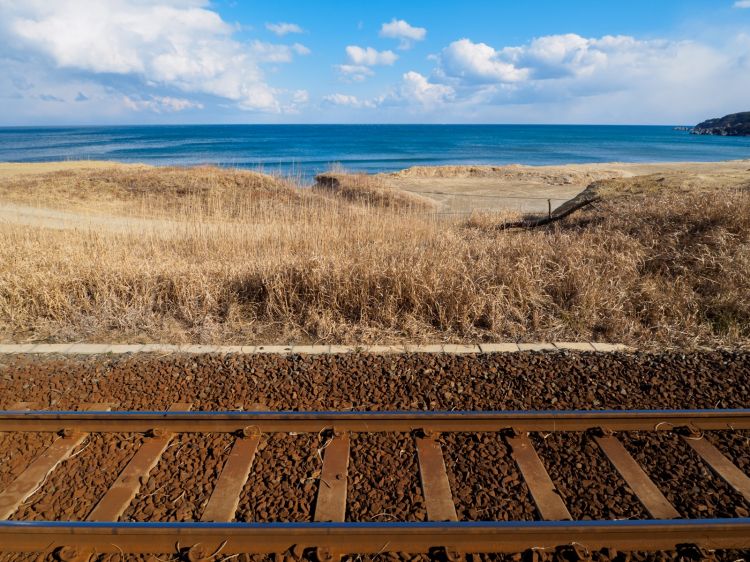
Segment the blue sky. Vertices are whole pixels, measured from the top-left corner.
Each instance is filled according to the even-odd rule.
[[[588,123],[689,124],[710,116],[750,109],[750,0],[629,0],[429,1],[239,0],[0,0],[0,125],[167,123]]]

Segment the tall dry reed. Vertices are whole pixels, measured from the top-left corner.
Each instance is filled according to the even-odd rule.
[[[648,346],[741,345],[750,341],[750,194],[734,190],[719,197],[663,191],[611,199],[551,227],[529,231],[500,231],[489,221],[439,220],[429,213],[358,204],[283,185],[260,184],[155,194],[153,187],[120,200],[126,228],[79,225],[77,229],[11,224],[0,225],[0,338],[7,341],[187,341],[208,343],[462,341],[608,340]],[[227,178],[203,179],[221,186]]]

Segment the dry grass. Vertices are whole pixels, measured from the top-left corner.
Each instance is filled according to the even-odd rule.
[[[82,211],[96,211],[121,215],[173,218],[181,213],[190,217],[197,212],[203,217],[207,214],[222,219],[243,215],[246,207],[262,201],[269,204],[277,203],[285,207],[310,199],[310,194],[300,190],[289,180],[249,171],[203,167],[186,168],[174,167],[138,169],[134,168],[112,167],[113,168],[60,171],[51,173],[0,178],[0,201],[58,209]]]
[[[365,204],[295,188],[264,177],[249,185],[234,172],[203,170],[157,170],[151,174],[117,176],[128,180],[102,181],[102,191],[120,202],[135,192],[133,208],[143,209],[144,197],[153,212],[174,219],[146,230],[137,222],[131,231],[108,232],[101,229],[55,230],[34,226],[0,225],[0,339],[12,341],[186,341],[212,343],[454,341],[608,340],[646,346],[747,345],[750,333],[750,192],[740,188],[724,190],[716,186],[711,195],[687,185],[683,190],[659,188],[658,177],[629,192],[612,186],[604,201],[551,227],[530,231],[500,232],[491,217],[446,221],[410,208]],[[94,175],[82,179],[95,206],[99,205],[98,184]]]
[[[372,207],[400,210],[425,211],[425,212],[434,211],[438,208],[438,203],[426,197],[387,186],[382,177],[363,174],[356,174],[337,171],[317,175],[314,188],[317,192],[331,194],[338,198]]]

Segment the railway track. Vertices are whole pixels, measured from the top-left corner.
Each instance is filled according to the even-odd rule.
[[[7,552],[53,552],[60,560],[89,560],[93,553],[179,553],[188,560],[209,560],[219,554],[292,552],[298,558],[311,552],[320,560],[334,560],[345,554],[395,552],[415,553],[441,551],[451,561],[465,553],[520,552],[530,548],[554,548],[566,545],[584,545],[588,549],[615,548],[619,550],[671,550],[687,544],[706,549],[750,549],[750,518],[684,519],[620,441],[616,433],[633,431],[670,433],[680,437],[703,463],[750,503],[750,478],[705,436],[712,431],[750,429],[750,410],[471,412],[190,412],[190,404],[174,404],[167,412],[109,411],[107,404],[92,404],[79,411],[31,411],[32,404],[20,403],[0,413],[0,432],[56,433],[57,437],[0,493],[0,550]],[[314,433],[327,435],[311,523],[255,523],[234,521],[241,493],[249,475],[263,433]],[[411,433],[415,442],[427,522],[346,522],[350,437],[353,433]],[[537,521],[459,521],[445,465],[440,436],[451,433],[487,433],[504,440],[536,506]],[[179,433],[232,433],[234,441],[198,522],[139,522],[119,521],[171,442]],[[641,503],[649,519],[574,521],[528,433],[589,432],[599,448]],[[142,444],[82,521],[24,521],[11,519],[25,501],[42,487],[48,477],[92,433],[144,434]]]

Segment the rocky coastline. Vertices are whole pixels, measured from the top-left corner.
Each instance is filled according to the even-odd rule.
[[[750,136],[750,112],[744,112],[727,115],[721,118],[712,119],[701,122],[692,129],[691,133],[698,135],[737,136]]]

